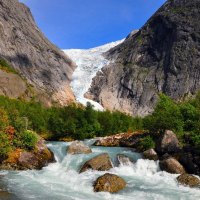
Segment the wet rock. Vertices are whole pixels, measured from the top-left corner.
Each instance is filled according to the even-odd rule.
[[[94,184],[94,191],[97,192],[106,192],[115,193],[125,188],[126,187],[126,183],[125,180],[118,176],[113,174],[105,173],[107,174],[105,174],[97,179]]]
[[[42,169],[42,168],[50,163],[55,161],[54,155],[53,154],[47,147],[44,142],[41,138],[33,151],[26,151],[21,149],[17,149],[14,151],[10,152],[7,159],[3,161],[1,165],[0,164],[0,169],[7,170],[19,170],[38,169]]]
[[[147,136],[149,136],[149,133],[141,132],[134,132],[130,137],[126,138],[122,138],[120,141],[120,146],[124,147],[128,147],[133,148],[138,152],[142,152],[142,148],[140,144],[142,139]]]
[[[163,171],[165,171],[169,173],[176,174],[181,174],[185,173],[185,169],[184,168],[176,159],[171,157],[172,158],[168,158],[159,162],[160,168]]]
[[[156,147],[156,151],[161,154],[167,153],[172,154],[170,153],[175,153],[180,151],[180,147],[178,138],[177,138],[176,134],[169,130],[166,130],[160,137],[157,142]]]
[[[120,165],[126,165],[124,166],[129,165],[133,164],[133,161],[127,156],[122,154],[118,154],[117,157],[117,159]]]
[[[0,176],[0,200],[8,200],[10,198],[10,194],[5,188],[3,183],[1,179],[5,176],[1,175]]]
[[[137,147],[137,143],[139,142],[140,138],[144,137],[146,134],[143,132],[133,132],[129,133],[122,133],[114,135],[101,138],[97,140],[94,144],[96,146],[102,146],[111,147],[115,146],[115,147],[119,146],[128,147]]]
[[[128,134],[124,133],[120,133],[120,134],[113,135],[100,138],[93,144],[96,146],[103,146],[108,147],[119,146],[120,140],[124,137],[128,137]]]
[[[81,168],[80,173],[84,172],[91,169],[94,170],[102,171],[106,171],[112,168],[112,164],[109,156],[107,153],[102,153],[104,154],[101,154],[87,161]]]
[[[0,188],[0,199],[3,200],[10,200],[11,199],[11,195],[8,191],[2,190]]]
[[[87,154],[92,153],[92,150],[88,147],[90,146],[85,145],[83,142],[79,141],[75,141],[71,143],[67,150],[67,153],[70,154]]]
[[[200,179],[192,175],[188,174],[181,174],[181,175],[177,177],[178,184],[179,183],[183,185],[185,185],[191,187],[200,187]]]
[[[144,159],[154,160],[154,161],[158,160],[158,156],[155,150],[154,149],[150,149],[148,150],[143,152],[143,155]]]
[[[180,163],[184,166],[188,173],[193,174],[199,175],[200,177],[200,158],[199,154],[197,154],[193,152],[185,152],[181,154],[179,158]]]

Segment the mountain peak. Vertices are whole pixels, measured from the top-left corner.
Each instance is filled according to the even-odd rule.
[[[148,21],[138,32],[127,37],[125,41],[116,47],[112,48],[108,53],[109,58],[116,58],[116,61],[109,66],[106,66],[102,69],[103,73],[95,78],[89,92],[95,101],[99,102],[107,108],[112,110],[115,109],[135,115],[145,115],[153,111],[153,109],[158,99],[158,93],[164,93],[178,101],[195,94],[200,90],[200,62],[199,58],[200,52],[200,28],[199,24],[200,12],[200,0],[191,1],[179,0],[168,0]]]

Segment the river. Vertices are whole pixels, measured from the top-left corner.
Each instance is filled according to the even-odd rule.
[[[177,175],[173,175],[160,171],[158,162],[141,159],[141,155],[130,149],[117,147],[91,147],[93,152],[92,154],[84,155],[66,155],[66,148],[71,143],[59,142],[49,142],[48,147],[55,153],[56,163],[51,164],[39,171],[33,170],[17,172],[15,171],[0,171],[0,175],[2,175],[1,182],[8,190],[13,195],[4,198],[11,200],[193,200],[200,199],[200,189],[192,189],[188,187],[184,187],[177,184],[176,179]],[[106,173],[104,172],[94,171],[90,171],[80,174],[78,172],[82,164],[89,159],[103,152],[108,152],[116,166],[108,172],[116,174],[124,178],[127,182],[127,187],[123,190],[116,194],[102,193],[95,193],[92,186],[97,177]],[[117,166],[116,161],[116,156],[118,153],[127,155],[137,163],[126,166]],[[93,141],[89,139],[86,143],[90,145]]]

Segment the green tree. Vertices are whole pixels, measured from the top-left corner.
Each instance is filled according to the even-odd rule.
[[[4,129],[9,125],[9,121],[7,113],[5,110],[6,109],[0,108],[0,131],[6,130]]]
[[[0,132],[0,161],[4,160],[7,156],[8,154],[12,149],[9,138],[7,134],[1,131]]]
[[[161,93],[159,101],[153,113],[145,118],[144,121],[144,125],[145,129],[149,130],[153,132],[162,132],[167,129],[172,130],[173,130],[176,132],[182,132],[183,130],[184,123],[183,122],[183,118],[179,107],[172,99],[168,97]]]

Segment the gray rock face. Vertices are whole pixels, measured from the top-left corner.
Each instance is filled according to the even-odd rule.
[[[184,0],[168,0],[150,19],[138,32],[129,36],[123,43],[110,50],[106,55],[111,59],[115,59],[115,62],[103,68],[102,72],[99,72],[93,81],[92,86],[87,94],[94,100],[100,103],[105,107],[112,110],[117,109],[135,115],[145,115],[152,112],[157,101],[159,93],[164,93],[176,100],[181,100],[196,93],[200,88],[200,47],[200,24],[198,19],[200,18],[200,0],[194,0],[190,1]]]
[[[1,0],[0,3],[0,59],[4,59],[11,63],[15,70],[31,84],[34,88],[36,97],[50,105],[54,102],[58,102],[61,106],[75,100],[69,85],[72,73],[75,68],[75,66],[71,60],[61,51],[55,46],[44,36],[36,25],[29,9],[23,4],[18,2],[18,0]]]
[[[0,70],[0,95],[4,95],[9,97],[14,98],[22,97],[27,91],[27,84],[25,82],[19,75],[5,72],[5,71]]]

